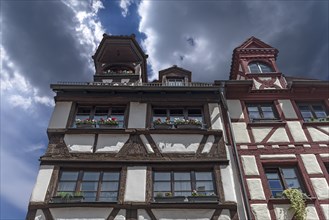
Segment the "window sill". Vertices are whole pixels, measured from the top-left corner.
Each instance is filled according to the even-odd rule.
[[[99,127],[91,126],[86,126],[84,127],[71,127],[68,129],[83,130],[90,129],[94,130],[94,129],[98,130],[107,129],[124,129],[126,128],[115,126],[103,126]]]
[[[329,121],[319,122],[320,121],[306,122],[305,121],[301,124],[303,124],[303,126],[328,126],[329,125]]]
[[[286,122],[278,121],[271,121],[265,120],[267,121],[263,121],[251,122],[247,123],[247,127],[256,127],[271,126],[285,126],[286,124]]]
[[[83,202],[84,198],[83,196],[75,196],[68,199],[63,198],[60,196],[54,196],[53,198],[52,196],[50,203],[79,203]]]
[[[286,198],[269,198],[269,202],[273,203],[274,204],[290,204],[290,200]],[[316,199],[316,197],[310,197],[306,199],[306,203],[311,203],[315,201]]]
[[[158,197],[154,198],[154,203],[218,203],[218,197],[216,196],[186,196],[188,197],[182,196],[175,196],[171,197]]]
[[[49,202],[49,203],[53,204],[57,204],[78,203],[110,203],[117,203],[117,201],[89,201],[85,200],[83,196],[76,196],[69,199],[63,199],[62,197],[58,196],[53,196]]]

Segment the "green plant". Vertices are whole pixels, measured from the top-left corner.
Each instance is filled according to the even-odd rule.
[[[84,196],[83,193],[84,192],[75,192],[74,195],[75,197],[79,197]]]
[[[155,197],[163,197],[163,193],[162,192],[158,192],[158,194],[157,192]]]
[[[59,192],[58,191],[57,196],[61,197],[61,199],[65,200],[69,200],[73,198],[74,197],[79,197],[83,196],[83,192],[75,192],[74,194],[67,192]]]
[[[170,192],[166,192],[165,195],[167,197],[172,197],[172,193]]]
[[[191,196],[199,196],[198,192],[195,190],[193,190],[191,194],[193,195]]]
[[[295,216],[297,220],[305,220],[306,218],[306,210],[305,195],[298,189],[294,189],[290,188],[283,191],[283,196],[287,197],[290,201],[291,205],[291,208],[295,210]]]
[[[63,199],[64,201],[64,199],[67,200],[68,200],[74,196],[70,193],[66,192],[59,192],[58,191],[57,196],[60,196],[62,200]]]

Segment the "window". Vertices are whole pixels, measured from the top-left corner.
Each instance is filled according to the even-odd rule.
[[[154,182],[153,189],[154,197],[160,193],[164,195],[169,192],[174,196],[191,196],[193,189],[197,191],[199,195],[211,195],[215,194],[214,181],[212,172],[190,171],[191,172],[170,171],[164,172],[154,172],[153,177]]]
[[[155,107],[154,109],[153,107],[153,116],[152,121],[155,121],[159,119],[163,122],[167,119],[169,119],[170,123],[174,124],[173,123],[175,119],[186,119],[184,120],[192,119],[196,119],[202,123],[203,125],[204,123],[202,109],[200,108],[174,108],[159,108]]]
[[[98,201],[113,202],[117,201],[119,186],[119,182],[120,176],[119,172],[105,171],[61,171],[59,181],[57,189],[57,193],[61,192],[70,193],[73,195],[78,192],[81,192],[85,198],[84,201],[89,202]]]
[[[305,122],[317,120],[319,121],[326,120],[326,119],[328,116],[324,106],[320,103],[302,103],[298,104],[299,109],[303,118]]]
[[[274,198],[280,198],[282,197],[282,193],[285,189],[292,188],[299,189],[303,191],[301,184],[301,183],[298,177],[298,173],[295,167],[276,167],[274,168],[266,168],[265,171],[269,187]]]
[[[279,120],[278,114],[277,113],[273,104],[269,103],[260,103],[256,104],[254,103],[250,103],[252,104],[247,104],[247,108],[249,116],[250,121],[255,122],[268,121]]]
[[[104,71],[103,71],[104,73],[113,74],[134,74],[134,68],[133,68],[129,66],[119,65],[121,66],[116,65],[106,66],[106,64],[102,64],[102,67],[104,67]]]
[[[248,64],[249,72],[252,73],[269,73],[274,72],[272,68],[268,65],[264,63],[260,62],[252,62]]]
[[[167,85],[170,86],[183,86],[184,84],[184,79],[176,78],[167,78]]]
[[[96,125],[94,126],[98,127],[97,122],[101,120],[105,120],[109,118],[114,118],[118,123],[118,127],[123,128],[124,126],[124,122],[125,108],[123,107],[118,107],[98,106],[79,106],[75,117],[76,122],[79,118],[82,122],[83,121],[87,119],[92,119],[96,121]]]

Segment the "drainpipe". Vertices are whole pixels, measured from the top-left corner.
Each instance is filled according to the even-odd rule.
[[[219,93],[220,91],[220,99],[222,104],[223,104],[228,122],[229,131],[231,135],[227,137],[230,139],[233,149],[233,157],[235,160],[235,164],[237,165],[238,177],[242,191],[242,196],[247,217],[247,219],[252,219],[252,217],[250,209],[248,197],[244,180],[242,172],[242,167],[240,161],[238,157],[238,153],[236,144],[230,115],[228,110],[227,101],[224,93],[225,87],[225,82],[221,82],[220,88]]]

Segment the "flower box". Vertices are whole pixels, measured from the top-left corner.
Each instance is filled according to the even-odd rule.
[[[182,203],[184,202],[186,197],[184,196],[168,196],[166,197],[156,197],[154,198],[155,202],[160,203]]]
[[[76,124],[76,127],[79,128],[95,128],[95,125],[93,124]]]
[[[118,128],[119,126],[118,125],[110,124],[99,124],[99,128],[110,128],[108,129]]]
[[[157,129],[172,129],[172,125],[170,124],[154,124],[154,128]]]
[[[188,201],[194,203],[213,203],[218,202],[218,197],[216,196],[188,196]]]
[[[179,129],[201,129],[202,127],[202,125],[196,124],[178,124],[175,126]]]
[[[73,196],[68,198],[64,198],[61,196],[55,196],[51,198],[51,202],[54,203],[78,203],[83,201],[84,199],[84,197],[82,196]]]

